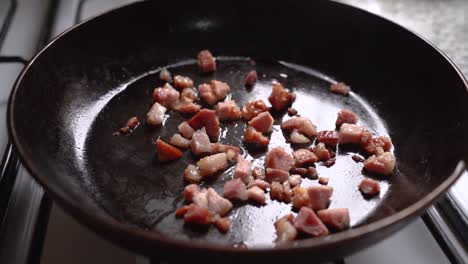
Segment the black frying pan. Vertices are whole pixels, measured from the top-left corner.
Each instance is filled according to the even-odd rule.
[[[159,1],[137,3],[107,13],[77,26],[54,40],[36,56],[19,77],[9,102],[8,121],[11,137],[24,165],[60,206],[95,231],[118,244],[141,253],[163,257],[200,256],[230,259],[258,257],[276,259],[302,256],[315,261],[335,259],[363,248],[389,235],[417,216],[452,184],[467,166],[467,83],[453,64],[433,46],[414,34],[386,20],[358,9],[330,1],[295,1],[278,5],[251,1],[210,1],[205,4]],[[187,151],[182,160],[167,164],[158,163],[152,141],[159,137],[167,140],[184,117],[174,112],[164,128],[150,129],[143,125],[127,136],[113,137],[112,133],[124,124],[129,117],[137,115],[142,121],[151,101],[152,88],[161,84],[157,72],[164,65],[174,73],[187,74],[198,84],[214,78],[228,82],[233,89],[233,97],[241,104],[255,98],[266,99],[272,79],[277,79],[299,94],[294,106],[302,115],[310,117],[320,130],[333,129],[337,110],[346,107],[358,113],[362,123],[378,134],[391,136],[398,165],[393,176],[379,179],[383,187],[380,197],[365,200],[355,187],[363,176],[360,165],[350,159],[347,148],[338,150],[337,164],[329,169],[319,165],[319,173],[330,178],[330,184],[335,190],[331,207],[350,207],[353,229],[323,238],[303,239],[282,248],[273,248],[274,233],[273,222],[291,209],[288,205],[269,201],[269,206],[237,205],[230,215],[234,224],[228,234],[220,234],[216,229],[198,230],[184,226],[182,220],[174,218],[174,210],[183,204],[181,193],[183,189],[182,171],[193,159]],[[193,59],[199,50],[209,48],[218,58],[218,71],[212,75],[200,75]],[[244,125],[223,124],[221,141],[240,146]],[[354,93],[347,97],[330,94],[327,89],[333,81],[344,81],[352,86]],[[254,68],[261,74],[260,82],[250,91],[241,85],[245,73]],[[229,171],[208,184],[219,190],[230,175]],[[271,146],[286,145],[279,130],[272,134]],[[244,152],[261,159],[265,152]],[[317,184],[306,179],[304,185]],[[276,125],[284,118],[278,114]],[[243,242],[248,248],[238,247]]]

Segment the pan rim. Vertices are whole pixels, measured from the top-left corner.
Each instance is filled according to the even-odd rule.
[[[100,234],[112,233],[118,237],[124,237],[131,238],[131,241],[143,241],[157,244],[164,247],[188,248],[196,250],[204,250],[231,253],[259,253],[280,252],[305,249],[313,247],[324,247],[363,237],[368,234],[383,229],[392,227],[406,219],[410,219],[419,215],[424,209],[428,208],[435,199],[441,195],[468,169],[468,165],[465,160],[461,159],[451,174],[438,186],[429,193],[411,205],[394,214],[368,224],[354,228],[322,238],[311,238],[293,242],[283,247],[254,247],[249,249],[230,247],[209,242],[177,240],[153,231],[144,230],[130,225],[119,222],[110,216],[106,217],[91,213],[80,203],[64,197],[59,189],[52,185],[47,185],[47,178],[42,175],[40,171],[35,165],[34,158],[27,154],[17,134],[14,119],[16,95],[24,77],[38,58],[65,35],[87,24],[91,21],[98,19],[127,7],[140,4],[145,1],[139,1],[121,6],[91,17],[68,29],[55,37],[38,52],[23,69],[14,84],[8,101],[7,116],[7,126],[10,139],[16,150],[21,163],[34,178],[63,210],[72,215],[79,222],[84,224],[89,228]],[[385,21],[416,36],[431,47],[445,59],[456,72],[468,92],[468,82],[459,69],[450,58],[432,43],[417,33],[381,16],[353,6],[332,0],[327,2],[356,10]],[[109,239],[107,235],[103,235],[104,239]]]

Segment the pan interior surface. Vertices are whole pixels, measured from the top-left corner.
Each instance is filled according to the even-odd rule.
[[[107,212],[119,220],[180,239],[188,240],[195,239],[228,244],[243,243],[250,247],[259,246],[270,246],[276,237],[273,223],[292,209],[292,205],[268,199],[266,206],[237,203],[229,216],[233,224],[230,232],[222,234],[214,228],[201,230],[183,225],[183,220],[175,218],[175,210],[183,205],[183,171],[187,165],[198,161],[189,151],[185,151],[183,159],[167,163],[160,163],[157,159],[153,142],[159,138],[168,142],[170,137],[178,132],[177,126],[186,119],[177,112],[169,111],[169,117],[162,127],[150,128],[144,124],[145,116],[152,101],[152,92],[155,87],[164,85],[159,79],[159,71],[135,78],[131,81],[112,90],[91,108],[84,107],[72,122],[78,124],[80,129],[75,130],[75,142],[82,142],[84,146],[75,146],[77,158],[81,156],[85,175],[89,178],[89,189],[97,188],[95,197]],[[359,123],[378,135],[389,136],[384,123],[365,100],[353,92],[349,97],[330,93],[329,86],[333,79],[306,67],[284,62],[273,63],[252,61],[246,58],[227,58],[219,57],[218,69],[214,74],[202,75],[193,61],[187,61],[166,67],[175,75],[185,75],[191,77],[197,85],[214,79],[225,81],[231,86],[231,97],[241,106],[249,101],[261,99],[268,103],[272,80],[277,80],[296,93],[297,98],[293,105],[300,115],[311,119],[319,130],[334,130],[338,111],[343,108],[352,110],[360,116]],[[336,165],[328,168],[318,162],[317,168],[318,174],[329,178],[329,185],[335,189],[330,208],[350,208],[351,226],[366,222],[368,218],[384,209],[379,205],[391,192],[393,182],[400,185],[404,178],[397,172],[391,177],[381,177],[381,195],[367,200],[360,193],[357,187],[360,181],[365,177],[362,172],[362,163],[356,163],[351,157],[358,149],[338,148]],[[244,154],[253,161],[253,166],[262,166],[266,150],[279,146],[291,152],[295,149],[312,146],[308,144],[293,148],[286,141],[280,127],[281,121],[289,118],[286,112],[274,114],[275,122],[268,149],[260,150],[247,148],[241,143],[246,126],[244,121],[221,123],[221,134],[219,142],[241,147]],[[213,187],[222,195],[224,182],[232,178],[234,164],[223,173],[204,183],[204,187]],[[132,134],[120,136],[111,135],[132,116],[137,116],[142,123]],[[255,67],[260,77],[256,85],[251,88],[244,87],[243,80],[248,72]],[[304,178],[301,186],[319,185],[318,181]],[[91,126],[85,127],[86,121]]]

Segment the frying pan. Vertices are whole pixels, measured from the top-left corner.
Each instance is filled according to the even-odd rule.
[[[8,121],[10,135],[24,165],[55,201],[78,220],[109,240],[142,254],[174,259],[190,257],[219,258],[226,260],[250,259],[277,260],[300,257],[315,261],[336,259],[366,247],[388,236],[419,215],[459,177],[467,165],[467,83],[452,62],[432,45],[415,34],[382,18],[352,7],[331,1],[291,1],[286,4],[264,4],[259,1],[209,1],[202,4],[177,1],[148,1],[125,6],[89,20],[69,30],[52,41],[32,60],[19,77],[9,100]],[[362,174],[362,165],[352,161],[348,154],[357,150],[342,148],[337,149],[337,163],[329,169],[318,164],[319,175],[330,177],[330,184],[335,190],[331,207],[350,207],[353,229],[325,237],[301,239],[282,247],[274,247],[274,221],[291,210],[289,205],[269,200],[267,206],[262,207],[251,204],[236,204],[230,215],[233,225],[228,234],[220,234],[215,228],[193,229],[174,217],[174,210],[183,204],[181,193],[183,189],[182,170],[195,159],[187,151],[181,160],[164,164],[157,161],[153,141],[157,138],[167,139],[185,117],[172,112],[164,127],[152,129],[142,124],[130,135],[116,137],[111,135],[134,114],[142,121],[151,102],[152,89],[162,84],[157,75],[162,66],[177,74],[188,75],[198,84],[215,78],[231,84],[233,98],[240,104],[256,98],[267,99],[272,79],[279,80],[298,95],[294,106],[301,115],[309,117],[320,130],[333,129],[337,110],[348,108],[358,113],[361,123],[377,134],[392,136],[397,164],[394,174],[388,178]],[[246,124],[223,123],[220,142],[241,146],[245,155],[261,165],[265,152],[245,149],[240,139]],[[218,58],[218,71],[212,75],[200,74],[194,60],[198,50],[209,48]],[[372,199],[363,199],[356,186],[363,177],[377,177],[383,187],[380,196]],[[351,85],[353,91],[348,98],[327,92],[329,84],[341,80]],[[275,130],[271,136],[270,148],[279,145],[288,147],[278,126],[285,115],[275,114]],[[260,81],[251,90],[241,85],[245,74],[252,69],[259,71]],[[221,190],[223,182],[231,177],[232,168],[204,185]],[[318,184],[305,179],[303,185]]]

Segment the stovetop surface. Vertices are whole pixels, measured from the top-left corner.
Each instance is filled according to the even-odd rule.
[[[8,173],[0,173],[0,194],[5,194],[4,186],[12,185],[11,198],[6,205],[0,203],[0,212],[6,212],[5,220],[1,223],[6,227],[0,237],[0,262],[5,259],[15,261],[11,263],[133,263],[150,263],[150,260],[119,248],[102,239],[79,224],[50,201],[22,167],[12,163],[7,168]],[[2,0],[0,5],[0,112],[5,113],[8,96],[15,79],[24,65],[47,40],[82,20],[105,11],[135,1],[129,0],[52,0],[48,1],[22,0],[12,1]],[[468,77],[468,1],[460,0],[423,0],[419,1],[391,0],[339,0],[392,20],[420,34],[434,43],[456,63],[464,74]],[[438,210],[431,209],[423,220],[419,219],[386,240],[338,262],[343,263],[454,263],[458,257],[444,254],[446,246],[441,245],[441,241],[450,240],[449,235],[433,236],[433,228],[443,228],[444,221],[434,225],[426,225],[426,218],[438,218]],[[466,217],[463,212],[468,212],[468,192],[464,191],[468,186],[468,176],[466,173],[451,190],[448,200],[457,204],[461,209],[460,218]],[[8,146],[6,127],[2,126],[0,130],[0,153],[5,152],[4,163],[8,156],[14,161],[14,154]],[[40,240],[30,241],[32,237],[46,237],[44,241]],[[5,115],[0,115],[0,122],[5,123]],[[36,257],[29,252],[38,252]],[[2,210],[3,206],[7,206],[9,210]],[[45,236],[41,236],[40,232],[46,232]]]

